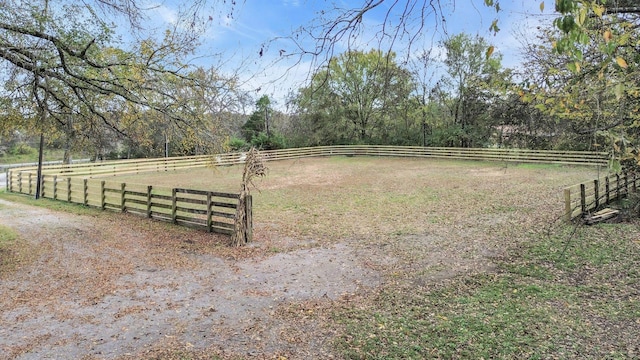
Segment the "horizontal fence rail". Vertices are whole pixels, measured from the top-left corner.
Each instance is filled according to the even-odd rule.
[[[637,174],[625,172],[607,176],[602,179],[595,179],[591,181],[571,186],[564,189],[565,209],[565,220],[571,221],[579,217],[583,217],[599,210],[604,206],[627,197],[632,192],[636,192],[640,178]]]

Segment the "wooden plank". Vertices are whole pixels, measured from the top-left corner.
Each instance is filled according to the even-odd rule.
[[[125,195],[127,198],[133,196],[135,197],[146,198],[147,194],[143,192],[129,190],[125,190]],[[118,192],[120,192],[120,190],[115,191]]]
[[[170,214],[160,212],[152,211],[151,216],[152,214],[152,219],[168,222],[172,222]]]
[[[216,192],[210,191],[198,190],[190,189],[178,188],[174,190],[178,193],[183,193],[195,195],[206,195],[211,194],[211,196],[216,197],[229,198],[234,199],[238,199],[240,194],[228,193]]]
[[[235,225],[232,223],[228,223],[216,221],[212,221],[212,227],[225,228],[230,230],[234,230],[235,229]]]
[[[167,195],[156,194],[152,194],[152,198],[155,199],[159,200],[172,201],[172,197]]]
[[[614,209],[606,208],[593,214],[586,217],[585,219],[585,223],[589,225],[594,224],[608,220],[613,218],[619,216],[620,212],[621,211]]]
[[[206,215],[207,214],[207,210],[205,209],[196,209],[183,207],[177,206],[177,211],[187,213],[202,215]]]
[[[206,220],[204,219],[197,218],[181,215],[177,215],[176,218],[177,221],[186,221],[199,224],[206,226]]]
[[[212,211],[212,216],[219,217],[221,217],[231,219],[235,219],[235,213],[226,213],[222,212]]]
[[[142,200],[130,198],[126,198],[126,200],[125,200],[127,204],[131,204],[146,205],[148,204],[146,200]]]
[[[206,200],[204,199],[198,199],[181,197],[177,197],[176,200],[177,202],[194,204],[201,205],[206,205]]]

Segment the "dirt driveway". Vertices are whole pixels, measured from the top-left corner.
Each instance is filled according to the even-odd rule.
[[[186,230],[130,216],[111,214],[105,217],[72,215],[0,200],[0,224],[15,228],[38,255],[33,262],[8,274],[1,274],[0,295],[0,359],[102,359],[151,357],[164,349],[209,349],[222,356],[250,356],[254,358],[272,358],[277,356],[326,358],[330,353],[323,332],[332,330],[308,323],[304,329],[287,321],[282,309],[310,301],[329,301],[364,292],[380,284],[381,278],[376,271],[362,264],[368,254],[357,254],[344,245],[292,249],[282,252],[273,250],[274,245],[263,244],[239,251],[223,245],[224,237]],[[279,243],[277,248],[285,249],[287,244]]]

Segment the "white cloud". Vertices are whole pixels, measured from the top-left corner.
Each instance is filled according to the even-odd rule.
[[[152,5],[152,12],[158,17],[151,17],[152,21],[155,18],[165,23],[174,24],[178,21],[178,14],[176,10],[172,9],[167,6],[163,4],[158,4],[156,5]]]
[[[295,7],[299,7],[300,5],[300,4],[299,0],[283,0],[282,3],[285,7],[290,6]]]

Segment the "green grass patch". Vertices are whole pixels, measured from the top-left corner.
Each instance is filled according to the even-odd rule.
[[[6,226],[0,225],[0,278],[4,275],[6,275],[17,269],[21,265],[25,263],[30,259],[32,259],[34,254],[31,248],[25,242],[21,240],[16,232],[12,229]]]
[[[64,202],[64,201],[41,198],[37,200],[32,196],[18,193],[0,192],[0,199],[35,206],[46,208],[57,211],[63,211],[79,215],[98,215],[102,210],[95,208],[84,206],[80,204]]]
[[[497,273],[461,278],[436,290],[412,287],[407,282],[389,286],[367,305],[356,309],[342,309],[334,312],[333,319],[342,325],[344,332],[336,342],[336,347],[346,359],[489,358],[493,359],[602,358],[625,358],[631,355],[628,349],[638,346],[636,331],[640,317],[640,297],[637,285],[640,281],[640,253],[637,225],[621,224],[582,228],[572,237],[566,236],[572,232],[568,227],[549,237],[542,235],[525,248],[500,262]]]
[[[31,163],[38,161],[38,148],[28,148],[27,151],[19,152],[12,154],[7,153],[0,156],[0,164],[8,164]],[[64,159],[64,150],[58,149],[45,149],[43,155],[43,161],[58,161]],[[73,159],[88,158],[86,154],[79,153],[75,153],[71,155]]]
[[[17,235],[12,229],[2,225],[0,225],[0,249],[7,247],[11,245],[15,242]]]

